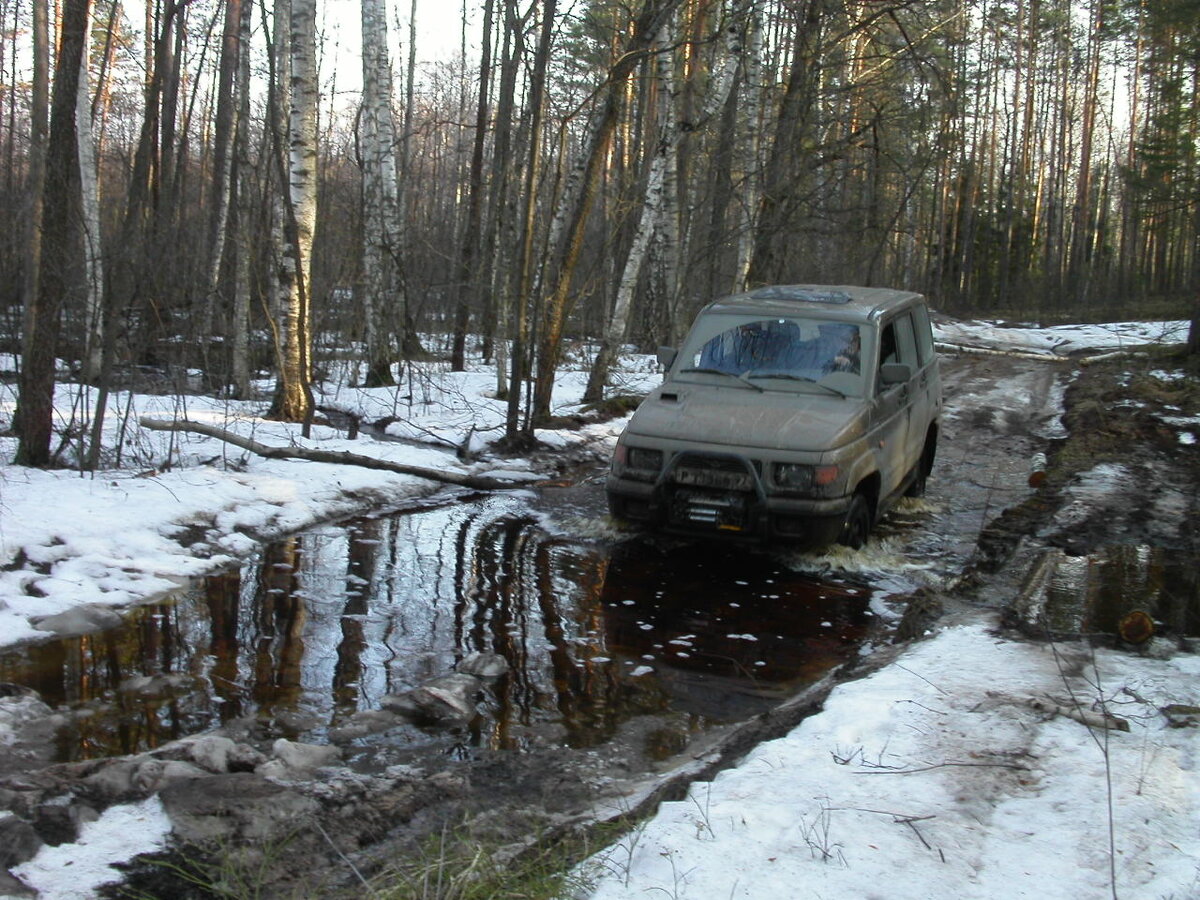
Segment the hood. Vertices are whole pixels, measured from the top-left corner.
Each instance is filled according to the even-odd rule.
[[[823,452],[841,447],[865,434],[866,404],[861,398],[842,398],[835,395],[814,392],[772,391],[758,392],[748,388],[683,385],[667,383],[652,392],[639,407],[627,427],[629,435],[725,446],[740,450],[750,449]]]

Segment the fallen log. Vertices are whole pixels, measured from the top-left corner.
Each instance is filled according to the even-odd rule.
[[[1098,362],[1111,360],[1121,358],[1143,359],[1148,358],[1148,354],[1142,351],[1120,349],[1122,350],[1115,350],[1079,359],[1080,365],[1087,366]]]
[[[215,426],[185,419],[163,420],[141,417],[138,423],[144,428],[160,431],[190,432],[218,439],[262,457],[272,459],[297,459],[306,461],[355,466],[409,475],[484,491],[511,489],[518,486],[520,482],[406,464],[343,451],[333,451],[299,447],[281,447],[268,445]]]
[[[1044,713],[1049,717],[1060,716],[1076,721],[1095,731],[1115,731],[1130,732],[1130,724],[1127,720],[1103,711],[1095,711],[1084,709],[1076,703],[1064,701],[1060,702],[1050,698],[1045,699],[1031,698],[1027,701],[1031,708]]]
[[[985,347],[963,344],[947,341],[935,341],[936,349],[943,352],[987,356],[1000,356],[1018,359],[1024,359],[1047,362],[1069,362],[1072,358],[1058,355],[1051,352],[1039,352],[1031,350],[1021,350]]]

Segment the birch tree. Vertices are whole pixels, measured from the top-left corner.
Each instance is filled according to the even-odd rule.
[[[675,182],[669,175],[684,132],[675,110],[674,59],[670,51],[670,25],[664,23],[652,48],[658,105],[657,119],[659,124],[647,177],[640,217],[618,286],[612,312],[607,321],[584,395],[584,401],[595,402],[602,400],[609,372],[626,333],[634,294],[654,235],[665,218],[678,216]],[[725,102],[732,86],[739,60],[745,23],[739,11],[725,23],[722,31],[723,39],[716,72],[710,82],[710,91],[688,126],[688,134],[703,129]],[[673,248],[663,247],[665,257]]]
[[[633,297],[651,241],[667,201],[665,193],[665,175],[670,154],[674,151],[678,129],[674,114],[674,60],[670,51],[671,23],[667,22],[661,27],[651,49],[655,79],[658,127],[648,173],[638,224],[618,285],[612,309],[605,326],[582,399],[586,402],[599,402],[603,399],[609,373],[626,334]]]
[[[265,181],[269,210],[269,234],[265,275],[266,317],[270,329],[277,371],[282,371],[285,343],[283,320],[291,298],[291,285],[294,269],[285,257],[287,238],[285,224],[289,218],[288,170],[289,120],[291,101],[291,0],[275,0],[270,10],[271,18],[268,26],[266,22],[267,5],[262,4],[264,23],[269,36],[267,59],[269,68],[267,110],[264,122],[266,151]]]
[[[92,105],[89,92],[87,56],[85,52],[79,77],[76,111],[76,130],[79,149],[82,255],[83,253],[85,345],[82,373],[85,381],[96,384],[102,376],[102,355],[104,331],[104,283],[102,258],[100,201],[95,148],[92,129]]]
[[[270,414],[285,421],[308,422],[315,408],[311,388],[311,251],[316,222],[318,75],[316,61],[316,0],[278,0],[275,11],[278,18],[281,5],[289,12],[290,110],[288,121],[287,190],[284,206],[282,263],[279,267],[281,294],[284,304],[278,323],[280,354],[276,393]]]
[[[395,320],[403,330],[407,317],[404,289],[400,265],[401,230],[396,173],[396,135],[392,105],[392,72],[388,54],[386,0],[361,0],[363,87],[360,146],[362,159],[363,233],[361,289],[367,362],[366,387],[393,385],[392,364],[395,354],[384,322]],[[385,317],[382,312],[390,305],[393,315]]]
[[[731,229],[737,249],[734,278],[729,290],[735,293],[746,289],[754,243],[753,239],[761,196],[761,181],[758,160],[760,144],[760,118],[762,103],[762,60],[764,52],[763,27],[759,1],[754,0],[750,6],[742,57],[743,70],[737,110],[735,162],[733,177],[734,197]]]

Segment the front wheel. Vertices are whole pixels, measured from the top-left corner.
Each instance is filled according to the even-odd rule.
[[[625,528],[631,526],[626,514],[626,504],[624,498],[608,493],[607,500],[610,519],[620,528]]]
[[[866,544],[871,527],[871,509],[866,497],[861,494],[855,494],[848,510],[837,542],[853,549],[859,549]]]
[[[906,497],[920,498],[925,496],[928,477],[932,471],[936,447],[936,438],[932,432],[927,439],[922,454],[915,467],[914,478],[905,492]]]

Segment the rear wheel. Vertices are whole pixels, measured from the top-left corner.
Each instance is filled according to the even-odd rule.
[[[859,549],[865,545],[871,529],[871,512],[870,505],[864,495],[860,493],[854,495],[847,513],[837,542],[853,549]]]

